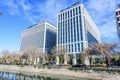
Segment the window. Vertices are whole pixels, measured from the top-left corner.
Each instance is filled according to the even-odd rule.
[[[74,16],[73,20],[74,32],[74,40],[76,43],[76,30],[75,27],[76,29],[75,24],[75,18]]]
[[[68,42],[70,42],[70,19],[68,19]]]
[[[78,10],[76,6],[76,15],[78,15]]]
[[[58,21],[60,21],[60,15],[58,15]]]
[[[117,17],[117,21],[119,21],[119,17]]]
[[[80,43],[78,43],[78,53],[80,50]]]
[[[73,51],[73,43],[72,45],[72,53]]]
[[[70,51],[70,43],[69,45],[69,53]]]
[[[63,22],[63,44],[64,42],[64,20]]]
[[[71,19],[71,42],[73,42],[73,29],[72,26],[73,28],[72,23],[72,17]]]
[[[81,14],[81,10],[79,5],[79,14]]]
[[[75,43],[75,52],[77,52],[77,45]]]
[[[83,36],[82,27],[81,16],[79,16],[80,24],[80,29],[81,41],[83,41]]]
[[[82,41],[81,46],[82,52],[84,47],[83,44],[83,43]]]
[[[62,20],[62,13],[61,15],[61,22]]]
[[[72,10],[70,10],[70,15],[72,18]]]
[[[68,19],[69,17],[69,10],[68,12]]]
[[[65,12],[65,19],[67,19],[67,12]]]
[[[78,20],[78,16],[76,16],[76,22],[77,34],[76,33],[77,37],[77,41],[79,41],[79,27],[78,23],[79,25]]]
[[[63,14],[63,21],[64,19],[64,12]]]
[[[75,16],[75,9],[73,9],[73,16]]]

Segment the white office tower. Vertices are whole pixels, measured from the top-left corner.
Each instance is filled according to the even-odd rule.
[[[57,22],[57,29],[58,27],[57,36],[57,42],[58,48],[66,49],[67,54],[72,54],[76,55],[81,51],[82,51],[87,47],[88,47],[91,42],[94,42],[99,43],[101,41],[100,38],[100,33],[98,29],[93,21],[87,11],[83,5],[84,4],[82,4],[78,2],[78,3],[72,5],[72,6],[60,11],[57,17],[58,17]]]
[[[56,27],[49,23],[45,21],[41,22],[24,30],[22,33],[22,37],[20,49],[22,51],[24,51],[27,47],[34,46],[40,49],[42,49],[43,52],[48,52],[49,53],[52,47],[56,45],[56,31],[57,33],[56,29],[57,31]]]
[[[117,9],[116,10],[116,18],[117,30],[119,42],[119,47],[120,45],[120,4],[119,4]]]

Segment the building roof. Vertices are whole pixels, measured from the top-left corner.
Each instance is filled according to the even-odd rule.
[[[25,29],[29,29],[36,26],[36,25],[47,22],[49,24],[55,27],[56,29],[56,26],[49,22],[45,20],[43,21],[38,23],[28,27],[28,28]]]
[[[73,5],[62,10],[59,12],[62,12],[73,7],[81,4],[81,2],[78,2],[74,4]]]

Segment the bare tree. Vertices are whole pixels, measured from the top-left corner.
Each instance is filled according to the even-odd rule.
[[[114,49],[117,44],[103,43],[97,43],[99,44],[95,43],[91,43],[90,47],[85,49],[85,52],[90,55],[91,55],[90,58],[90,67],[91,65],[91,59],[92,55],[97,55],[95,54],[100,55],[106,54],[104,55],[106,55],[106,59],[107,69],[109,65],[111,59],[113,58],[111,54],[113,49]]]

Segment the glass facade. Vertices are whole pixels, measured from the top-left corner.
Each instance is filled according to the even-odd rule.
[[[20,50],[23,51],[28,47],[31,46],[36,46],[38,48],[43,50],[43,52],[48,52],[49,53],[52,47],[56,45],[56,29],[57,31],[56,27],[45,21],[40,23],[39,23],[36,25],[23,31],[22,36],[21,45]]]
[[[58,41],[57,39],[58,43],[57,41],[58,46],[64,47],[62,46],[67,46],[67,50],[65,50],[69,53],[79,53],[79,52],[84,50],[86,42],[87,43],[95,42],[99,42],[100,40],[98,41],[98,38],[97,40],[95,36],[94,38],[94,34],[92,34],[92,31],[89,31],[88,28],[89,27],[93,26],[94,28],[94,25],[91,25],[91,24],[85,15],[86,14],[82,14],[85,13],[83,8],[85,7],[81,6],[81,4],[79,4],[73,7],[69,7],[71,8],[65,10],[61,12],[60,12],[58,16],[60,16],[62,15],[66,18],[64,18],[59,20],[60,17],[58,17],[58,35],[57,33],[58,37]],[[64,13],[65,15],[63,15]],[[86,21],[88,20],[88,22]],[[93,31],[94,33],[94,30]]]
[[[47,29],[46,32],[46,38],[45,43],[46,41],[45,46],[45,50],[46,48],[45,52],[46,50],[49,54],[50,52],[52,48],[52,47],[56,45],[56,33],[49,29]]]
[[[119,42],[120,45],[120,8],[119,6],[117,10],[116,8],[116,21],[117,27],[117,31]]]

